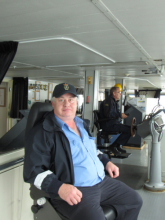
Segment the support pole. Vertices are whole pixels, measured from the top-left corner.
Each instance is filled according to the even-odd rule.
[[[158,140],[159,134],[154,128],[154,123],[153,120],[151,124],[152,138],[152,144],[151,155],[150,172],[150,180],[145,183],[144,188],[148,190],[157,192],[161,192],[165,190],[165,183],[161,181],[161,155],[160,142]]]
[[[89,119],[90,121],[90,125],[91,131],[92,131],[94,120],[93,110],[97,110],[98,109],[98,105],[99,89],[99,79],[100,71],[96,70],[95,71],[87,70],[85,74],[85,83],[84,104],[84,113],[83,118],[85,119]],[[88,99],[89,102],[87,102],[87,96],[89,96]],[[96,136],[96,134],[93,135]]]

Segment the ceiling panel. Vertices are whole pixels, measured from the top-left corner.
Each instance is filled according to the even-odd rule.
[[[124,78],[128,74],[127,84],[132,88],[149,87],[164,87],[165,78],[158,75],[146,75],[141,70],[148,70],[156,65],[160,68],[165,62],[165,32],[164,28],[165,24],[165,17],[164,12],[165,4],[165,0],[136,0],[132,1],[128,0],[101,0],[105,4],[121,23],[139,43],[150,57],[150,60],[121,32],[92,2],[91,0],[28,0],[24,1],[20,0],[0,0],[0,41],[15,40],[19,41],[55,37],[68,37],[78,41],[107,56],[115,60],[117,64],[112,66],[110,61],[82,47],[68,41],[62,40],[44,41],[36,43],[19,44],[18,51],[12,64],[6,76],[22,76],[37,79],[41,77],[53,82],[58,82],[62,80],[60,77],[67,79],[75,85],[82,87],[84,82],[83,76],[86,70],[100,70],[100,88],[110,88],[119,77]],[[162,62],[151,62],[155,59],[162,59]],[[143,61],[150,61],[149,65],[144,65],[144,62],[140,64]],[[46,67],[53,65],[57,67],[48,68]],[[144,78],[148,77],[149,82]],[[90,67],[86,64],[92,64]],[[139,76],[142,80],[137,79]],[[60,68],[56,66],[62,65]]]

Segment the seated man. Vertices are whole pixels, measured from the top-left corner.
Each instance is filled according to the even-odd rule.
[[[64,216],[71,220],[106,220],[102,209],[100,205],[112,206],[116,209],[117,215],[116,220],[136,220],[142,205],[142,200],[138,193],[123,183],[113,178],[119,177],[119,170],[105,155],[100,152],[97,154],[96,146],[85,121],[75,116],[76,112],[77,104],[76,90],[72,85],[64,83],[56,86],[53,92],[52,105],[54,110],[46,114],[43,120],[35,126],[32,129],[28,134],[26,140],[24,170],[24,180],[29,183],[33,184],[39,189],[41,189],[51,196],[50,201],[53,207]],[[109,173],[110,177],[105,176],[104,168]]]
[[[101,103],[100,108],[100,117],[103,118],[112,118],[111,120],[104,122],[101,123],[101,128],[105,131],[114,131],[121,132],[120,136],[116,139],[116,141],[112,144],[110,149],[111,149],[113,153],[118,154],[125,153],[126,151],[121,148],[120,145],[126,145],[126,144],[131,136],[131,130],[130,126],[121,124],[120,121],[121,117],[123,119],[127,118],[127,114],[126,116],[125,114],[120,112],[118,102],[121,96],[121,91],[119,87],[112,87],[110,90],[110,95]]]

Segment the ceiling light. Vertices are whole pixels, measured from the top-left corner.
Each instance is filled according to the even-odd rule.
[[[27,43],[41,42],[45,41],[56,40],[64,40],[69,41],[81,46],[81,47],[85,48],[90,51],[95,53],[96,54],[97,54],[109,60],[114,63],[115,63],[115,61],[109,57],[95,50],[88,46],[87,46],[84,44],[71,38],[65,37],[51,37],[47,38],[43,38],[30,40],[21,41],[19,42],[20,44]]]
[[[54,68],[67,67],[86,67],[90,66],[88,67],[93,66],[106,66],[104,65],[109,66],[113,64],[107,63],[90,63],[88,64],[75,64],[65,65],[61,65],[47,66],[45,66],[49,68],[56,67]]]

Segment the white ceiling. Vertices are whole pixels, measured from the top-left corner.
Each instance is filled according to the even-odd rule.
[[[66,82],[71,83],[77,87],[84,87],[84,74],[86,70],[100,70],[100,88],[109,88],[115,84],[115,80],[125,78],[126,80],[126,87],[131,89],[138,88],[165,88],[165,71],[145,75],[141,70],[146,70],[150,73],[151,68],[155,68],[160,70],[165,63],[165,0],[114,0],[34,0],[0,0],[0,41],[19,41],[18,51],[6,76],[11,77],[28,77],[32,79],[54,82]],[[109,58],[113,59],[116,63],[109,60]],[[105,13],[101,10],[105,8]]]

